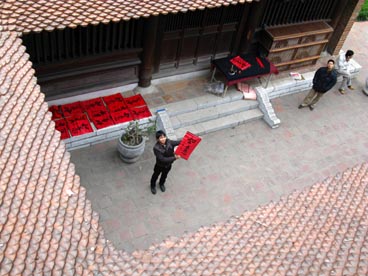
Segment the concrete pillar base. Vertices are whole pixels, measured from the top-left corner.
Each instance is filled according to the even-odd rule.
[[[136,95],[138,93],[142,95],[150,94],[154,93],[159,92],[159,90],[155,85],[151,85],[147,87],[142,87],[138,86],[133,89],[133,91]]]

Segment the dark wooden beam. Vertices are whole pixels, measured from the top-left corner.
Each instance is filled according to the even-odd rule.
[[[143,36],[143,44],[142,63],[140,67],[139,76],[139,81],[138,85],[141,87],[146,87],[150,86],[151,82],[153,69],[154,65],[154,58],[155,48],[157,35],[159,16],[151,16],[144,21]]]
[[[358,0],[339,0],[339,2],[336,6],[334,15],[330,23],[331,26],[333,27],[334,31],[327,46],[327,50],[330,54],[334,53],[336,48],[338,48],[338,44],[342,35],[344,34],[345,28],[349,21],[356,6],[358,2]]]
[[[236,35],[235,39],[231,52],[232,55],[236,55],[239,54],[241,43],[245,28],[248,20],[249,10],[250,5],[248,4],[244,4],[244,7],[242,16],[238,26]]]
[[[239,48],[237,52],[243,53],[249,51],[253,42],[255,33],[262,19],[268,0],[262,0],[264,1],[254,2],[254,1],[250,4],[250,8],[244,10],[244,15],[242,19],[242,24],[246,27],[243,27],[242,32],[238,32],[239,35],[241,35],[241,43],[239,44]],[[244,24],[243,20],[245,21]]]
[[[167,17],[168,16],[160,15],[159,16],[159,21],[157,31],[156,44],[154,52],[155,57],[156,57],[154,61],[154,66],[153,73],[155,73],[159,72],[159,69],[161,57],[161,47],[163,43],[164,35],[164,28],[166,23]]]

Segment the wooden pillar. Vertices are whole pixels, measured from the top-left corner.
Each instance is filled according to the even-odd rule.
[[[139,80],[138,87],[146,87],[150,86],[151,82],[154,63],[154,57],[156,41],[157,36],[158,22],[159,16],[151,16],[146,20],[145,20],[143,32],[143,43],[142,62],[140,66],[139,75]]]
[[[250,7],[247,12],[246,16],[244,20],[245,21],[245,25],[243,29],[242,34],[241,42],[239,51],[242,53],[251,51],[252,45],[255,41],[255,34],[265,12],[266,7],[269,0],[261,0],[263,1],[255,2],[256,1],[251,2]]]
[[[355,20],[365,0],[340,0],[340,3],[337,5],[335,14],[330,24],[334,29],[333,35],[331,37],[327,46],[327,51],[333,55],[337,55],[342,46],[346,39],[347,35],[348,35]]]
[[[244,6],[243,13],[240,21],[235,40],[234,45],[231,52],[232,55],[236,55],[239,54],[240,44],[242,40],[243,35],[246,25],[248,19],[249,9],[250,9],[249,6],[250,6],[247,2]]]

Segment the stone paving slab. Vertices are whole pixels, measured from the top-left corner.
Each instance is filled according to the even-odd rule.
[[[182,127],[214,119],[226,116],[235,113],[251,109],[257,108],[259,102],[255,101],[251,101],[239,100],[232,102],[218,105],[203,109],[201,109],[177,115],[178,116],[171,117],[173,123],[173,127],[176,128]]]
[[[199,109],[206,108],[226,103],[239,100],[242,98],[242,94],[237,91],[232,87],[229,91],[225,97],[218,96],[210,94],[208,94],[176,102],[169,103],[164,105],[160,105],[151,109],[152,113],[158,109],[166,109],[170,116],[175,116],[187,112],[194,111]],[[199,86],[197,90],[200,90]]]
[[[201,135],[220,130],[237,126],[244,123],[248,122],[252,120],[259,119],[263,117],[263,113],[258,109],[253,109],[251,110],[247,110],[225,116],[219,117],[220,118],[215,117],[211,120],[207,121],[199,121],[198,123],[181,127],[175,130],[176,136],[179,137],[183,137],[187,130],[197,135]]]

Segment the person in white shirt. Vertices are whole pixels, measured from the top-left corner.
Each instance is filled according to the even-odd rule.
[[[343,53],[340,54],[338,60],[337,60],[335,68],[338,74],[338,75],[342,75],[343,79],[343,80],[339,89],[340,94],[345,94],[345,90],[347,86],[350,90],[354,90],[354,88],[351,84],[350,63],[351,58],[353,57],[354,53],[352,50],[347,50],[345,54]]]

